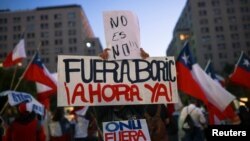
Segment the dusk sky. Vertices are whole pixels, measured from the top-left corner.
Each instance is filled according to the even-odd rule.
[[[37,7],[50,6],[54,6],[70,4],[77,4],[81,5],[85,12],[93,30],[96,37],[99,37],[104,48],[106,47],[106,43],[105,39],[103,17],[103,11],[118,10],[128,10],[133,12],[137,15],[139,20],[141,41],[141,46],[145,51],[149,53],[151,57],[158,56],[166,56],[166,50],[171,40],[174,27],[177,21],[186,2],[186,0],[0,0],[0,9],[9,9],[13,11],[22,10],[33,9]]]

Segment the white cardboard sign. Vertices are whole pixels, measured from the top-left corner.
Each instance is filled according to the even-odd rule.
[[[85,106],[114,105],[152,104],[169,103],[177,103],[177,83],[175,62],[173,57],[156,57],[145,59],[136,59],[115,61],[113,60],[103,60],[98,57],[88,56],[76,56],[58,55],[58,106]]]
[[[103,122],[103,140],[106,141],[151,141],[148,129],[147,124],[145,119],[139,119],[135,120],[117,121]]]
[[[136,15],[133,13],[129,11],[105,11],[103,14],[104,24],[106,43],[106,47],[110,48],[109,55],[109,60],[131,59],[140,58],[140,32],[139,23]]]

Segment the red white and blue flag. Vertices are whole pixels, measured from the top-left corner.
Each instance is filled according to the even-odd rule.
[[[3,67],[10,67],[19,63],[22,62],[23,59],[26,58],[25,46],[25,42],[24,39],[21,39],[19,42],[12,51],[8,54],[6,58],[3,62]]]
[[[41,58],[39,56],[38,51],[35,55],[35,56],[31,63],[28,67],[24,73],[23,77],[24,79],[32,81],[37,82],[44,85],[50,88],[46,91],[47,90],[41,92],[44,92],[38,95],[38,100],[42,102],[48,98],[53,94],[56,94],[57,88],[57,84],[55,80],[42,62]],[[39,91],[38,92],[39,94]]]
[[[235,67],[234,71],[230,76],[230,81],[236,84],[240,85],[249,89],[250,89],[250,60],[248,56],[244,53],[242,52],[240,57]]]
[[[30,64],[25,72],[24,77],[24,79],[30,80],[31,81],[38,82],[47,86],[51,88],[57,89],[55,88],[57,88],[56,84],[53,80],[53,79],[50,74],[49,72],[43,63],[38,53],[38,51],[35,55],[34,59],[33,59],[31,64]]]
[[[179,56],[177,59],[177,65],[176,63],[177,71],[177,78],[178,88],[182,91],[189,95],[201,100],[202,101],[206,104],[212,105],[213,107],[222,112],[227,108],[227,106],[236,98],[232,94],[227,91],[217,83],[209,76],[206,73],[195,61],[190,51],[188,43],[184,45],[184,47]]]
[[[51,96],[55,94],[56,94],[56,89],[50,87],[46,85],[42,84],[38,82],[36,82],[37,96],[38,101],[42,103],[44,105],[45,105],[46,108],[49,109],[50,103],[50,96]],[[52,73],[54,74],[49,73],[51,80],[55,82],[56,85],[57,83],[57,73]]]
[[[211,124],[220,124],[220,120],[229,119],[234,122],[237,120],[237,116],[231,104],[229,104],[223,112],[220,111],[215,108],[211,107],[214,105],[208,105],[209,117],[209,123]],[[215,72],[212,65],[211,61],[209,60],[205,68],[205,72],[217,83],[224,87],[225,82],[221,80],[225,80],[220,78],[222,76],[218,77],[219,75],[215,73]],[[217,123],[216,122],[217,120]]]
[[[207,99],[198,83],[196,82],[195,78],[192,73],[192,68],[193,64],[195,64],[194,58],[191,56],[189,55],[191,54],[187,43],[186,45],[181,52],[177,59],[176,65],[177,73],[177,81],[178,89],[179,89],[183,92],[206,103],[207,103]]]

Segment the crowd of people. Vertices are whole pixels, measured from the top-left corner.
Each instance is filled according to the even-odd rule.
[[[32,112],[26,111],[22,103],[16,107],[10,107],[5,110],[4,114],[0,117],[1,125],[0,132],[2,137],[1,140],[6,141],[99,141],[103,140],[102,135],[102,122],[111,121],[137,119],[146,119],[150,136],[153,141],[206,141],[205,130],[208,124],[207,113],[203,106],[197,105],[197,103],[192,101],[184,107],[171,111],[170,107],[163,104],[159,105],[133,105],[115,106],[89,107],[89,108],[85,115],[79,115],[74,113],[70,113],[75,117],[69,120],[65,116],[65,111],[63,107],[58,107],[50,114],[48,111],[45,118]],[[238,114],[241,121],[241,124],[250,126],[249,102],[244,106],[240,106],[238,110]],[[192,117],[195,125],[195,130],[190,131],[182,130],[184,126],[184,121],[188,114]],[[230,124],[227,121],[226,124]]]

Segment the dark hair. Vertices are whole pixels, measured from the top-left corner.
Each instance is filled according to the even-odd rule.
[[[17,118],[16,117],[16,121],[20,122],[21,123],[27,123],[31,122],[35,117],[36,119],[36,114],[33,112],[30,113],[28,112],[24,114],[19,114]]]
[[[64,115],[64,109],[62,108],[57,108],[55,111],[55,112],[52,119],[54,121],[58,121],[62,119]]]
[[[241,106],[240,105],[239,110],[240,113],[247,112],[247,108],[245,106]]]

